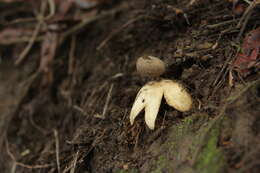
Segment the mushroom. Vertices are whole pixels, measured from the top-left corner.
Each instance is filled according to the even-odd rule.
[[[164,73],[166,69],[166,66],[164,62],[158,58],[153,56],[143,56],[139,58],[138,59],[136,63],[136,68],[138,73],[143,77],[158,77]]]
[[[135,119],[142,110],[145,109],[145,121],[148,127],[152,130],[153,130],[155,126],[155,122],[160,106],[162,98],[163,95],[165,99],[167,103],[167,104],[171,106],[177,110],[182,112],[189,111],[192,107],[192,98],[190,95],[180,83],[175,81],[169,80],[162,80],[160,81],[154,82],[150,82],[141,88],[139,92],[138,93],[130,113],[130,122],[132,126],[133,124]]]
[[[161,83],[162,88],[163,86],[164,95],[165,101],[166,99],[167,104],[173,107],[177,110],[183,112],[188,111],[191,109],[192,105],[192,99],[190,95],[186,90],[183,85],[178,82],[170,80],[162,80]]]
[[[145,109],[145,121],[148,126],[150,129],[154,129],[154,123],[160,107],[161,101],[163,94],[163,89],[160,84],[161,83],[155,82],[151,82],[142,87],[138,93],[132,108],[130,115],[130,121],[131,125],[133,124],[135,119],[140,112],[144,109]]]

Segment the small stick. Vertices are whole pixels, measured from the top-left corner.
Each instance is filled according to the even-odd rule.
[[[58,133],[56,129],[54,129],[55,144],[56,150],[56,159],[57,165],[58,173],[60,173],[60,165],[59,150],[59,144]]]
[[[231,53],[230,55],[225,62],[222,67],[214,82],[213,81],[213,86],[214,86],[218,83],[220,78],[223,73],[223,72],[227,67],[231,61],[233,56]]]
[[[16,172],[17,164],[14,162],[11,168],[11,171],[9,172],[14,173]]]
[[[110,99],[112,94],[113,86],[115,84],[111,84],[107,97],[105,105],[103,110],[102,117],[104,120],[105,118],[105,117],[107,110]]]
[[[48,16],[45,17],[45,21],[46,20],[52,17],[55,13],[56,7],[54,1],[55,0],[48,0],[49,7],[49,11],[50,11]]]
[[[73,74],[74,70],[75,57],[74,52],[75,54],[76,40],[76,36],[72,36],[71,45],[71,46],[69,54],[69,61],[68,74],[71,75]]]
[[[41,27],[44,22],[44,13],[46,9],[46,5],[43,1],[43,3],[41,3],[41,8],[40,15],[39,13],[36,17],[38,20],[38,24],[36,26],[32,36],[30,40],[29,41],[29,42],[26,47],[22,52],[18,58],[15,62],[15,65],[18,65],[24,60],[31,49],[39,33]]]
[[[15,157],[12,152],[11,152],[9,147],[9,143],[7,139],[7,137],[5,137],[5,141],[6,149],[7,153],[14,163],[15,164],[18,166],[19,166],[30,169],[35,169],[46,168],[52,166],[52,164],[36,165],[29,165],[19,162],[17,162]]]
[[[124,24],[119,28],[111,33],[106,39],[102,41],[98,47],[95,49],[98,50],[102,49],[107,42],[122,30],[133,23],[134,23],[139,20],[144,18],[144,16],[139,16],[135,18],[130,20]]]
[[[253,10],[259,3],[260,5],[260,0],[254,0],[252,3],[251,1],[249,6],[244,13],[239,22],[237,25],[237,28],[241,28],[239,33],[236,39],[237,43],[239,41],[244,31],[249,19],[253,12]],[[242,24],[242,28],[241,26]]]
[[[76,166],[78,157],[79,151],[77,151],[73,160],[73,165],[70,171],[70,173],[75,173]]]
[[[240,20],[238,19],[232,19],[227,21],[226,21],[214,24],[209,25],[205,26],[210,29],[216,28],[219,27],[230,24],[234,23]]]
[[[194,5],[197,0],[190,0],[190,1],[187,6],[189,7],[190,6]]]
[[[237,28],[240,28],[242,24],[242,23],[245,19],[249,13],[251,11],[253,11],[251,10],[255,8],[255,6],[260,2],[254,1],[249,3],[251,4],[249,5],[244,13],[240,19],[239,23],[237,24]]]
[[[35,22],[38,20],[34,17],[30,17],[28,18],[21,18],[15,19],[12,21],[8,23],[4,24],[5,25],[12,25],[22,23],[26,23]]]
[[[39,33],[41,26],[42,22],[40,21],[39,21],[36,27],[30,40],[29,41],[28,45],[26,47],[22,52],[18,58],[15,62],[15,65],[19,65],[25,58],[27,54],[28,54],[32,47]]]
[[[248,16],[247,14],[246,16],[243,23],[239,33],[236,39],[236,40],[238,43],[245,29],[249,19],[253,11],[254,10],[252,10],[248,12]]]
[[[75,32],[83,28],[87,25],[93,22],[103,18],[117,13],[118,12],[123,10],[124,8],[125,10],[125,6],[121,6],[121,7],[114,9],[110,11],[105,12],[99,15],[88,18],[87,18],[80,23],[71,28],[63,34],[64,39],[69,36],[73,34]]]
[[[81,113],[85,116],[88,114],[80,107],[76,105],[74,105],[73,108]]]

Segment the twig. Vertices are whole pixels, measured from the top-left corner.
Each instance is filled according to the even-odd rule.
[[[91,108],[95,103],[99,103],[97,102],[102,100],[104,95],[101,96],[101,95],[98,97],[94,97],[96,93],[97,94],[101,92],[102,92],[103,95],[103,92],[102,91],[107,87],[108,83],[106,80],[97,90],[95,88],[93,91],[86,101],[84,105],[83,104],[83,109],[86,110],[90,107],[90,111],[91,110],[93,111],[89,114],[93,114],[91,113],[95,112],[95,110]]]
[[[166,127],[163,125],[161,125],[156,131],[151,134],[151,136],[149,136],[148,140],[147,138],[147,143],[150,143],[156,140],[157,138],[158,140],[158,138],[162,133],[165,129]]]
[[[222,68],[216,78],[214,82],[213,81],[213,86],[215,86],[218,82],[220,78],[223,73],[223,72],[226,68],[232,59],[233,55],[234,54],[230,54],[230,55],[227,59],[222,67]]]
[[[64,39],[69,36],[76,32],[77,31],[83,28],[87,25],[95,21],[103,18],[114,14],[120,11],[121,11],[126,8],[125,4],[124,6],[122,6],[118,8],[114,9],[110,11],[105,12],[99,15],[88,18],[87,18],[80,23],[76,25],[67,31],[63,34],[63,39]]]
[[[47,20],[52,17],[55,13],[55,4],[53,0],[48,0],[48,1],[50,12],[48,16],[44,17],[44,13],[46,9],[46,6],[44,2],[41,5],[41,10],[39,15],[35,17],[38,19],[38,24],[36,26],[32,36],[28,44],[21,54],[20,54],[19,58],[15,61],[15,65],[19,65],[25,58],[31,49],[36,40],[40,30],[41,26],[44,24],[45,20]]]
[[[212,84],[211,86],[215,86],[214,87],[210,95],[211,95],[211,96],[215,94],[215,93],[219,88],[221,86],[221,82],[223,78],[224,79],[229,71],[231,71],[229,70],[233,68],[232,67],[228,67],[228,66],[232,61],[233,63],[234,58],[237,56],[238,52],[237,51],[235,56],[234,57],[232,53],[229,53],[229,56],[224,63],[221,69],[216,78]]]
[[[109,91],[107,96],[105,105],[103,110],[102,117],[104,120],[105,118],[105,117],[109,103],[109,102],[111,98],[113,87],[114,84],[111,84]]]
[[[41,26],[42,23],[39,21],[36,27],[35,28],[35,29],[31,38],[29,41],[28,45],[26,47],[22,52],[18,58],[15,62],[15,65],[19,65],[25,58],[27,54],[28,54],[32,47],[39,33]]]
[[[242,0],[245,2],[249,4],[252,2],[248,0]]]
[[[55,5],[54,0],[48,0],[49,8],[50,10],[48,11],[50,11],[49,15],[45,17],[45,21],[46,20],[52,17],[55,13],[56,6]]]
[[[79,30],[83,28],[87,25],[93,22],[106,17],[114,14],[120,11],[121,11],[127,7],[125,6],[121,6],[120,8],[114,9],[110,11],[105,12],[97,16],[94,16],[90,18],[88,18],[84,20],[80,23],[71,28],[67,31],[64,33],[63,37],[64,38],[60,40],[62,40],[73,34]],[[0,44],[7,45],[18,43],[31,42],[29,41],[33,38],[29,37],[31,38],[20,38],[16,40],[10,41],[6,41],[3,43]],[[38,42],[43,40],[45,38],[42,36],[37,36],[34,41],[34,42]],[[38,20],[34,18],[32,19],[28,19],[27,23],[28,22],[32,22],[36,20]],[[17,21],[17,22],[21,22],[22,21]],[[16,21],[14,21],[14,25],[15,23]],[[44,17],[44,19],[43,22],[45,19]]]
[[[255,6],[260,2],[258,2],[254,0],[253,2],[250,2],[250,4],[247,8],[246,11],[245,11],[240,19],[239,23],[237,24],[237,28],[240,28],[247,15],[248,15],[250,11],[253,11],[251,10],[255,8]]]
[[[33,118],[33,114],[31,113],[29,113],[29,120],[33,127],[37,129],[35,130],[37,130],[43,134],[45,134],[45,136],[48,132],[48,131],[36,124]]]
[[[228,69],[230,68],[226,68],[226,69],[222,75],[220,76],[221,78],[219,82],[218,82],[214,88],[211,93],[211,96],[215,95],[216,92],[221,86],[225,80],[225,78],[227,74],[227,73],[229,70]]]
[[[187,5],[188,7],[194,5],[195,4],[197,0],[190,0],[190,1]]]
[[[34,17],[30,17],[28,18],[21,18],[15,19],[12,21],[6,24],[3,25],[13,25],[21,23],[25,24],[24,23],[36,22],[38,20]]]
[[[237,22],[238,21],[240,20],[238,19],[234,19],[230,20],[222,22],[215,24],[207,25],[206,27],[210,29],[216,28],[219,27],[233,23]]]
[[[8,143],[7,137],[5,137],[5,141],[6,149],[7,153],[14,163],[15,164],[22,167],[30,169],[38,169],[50,167],[52,166],[52,164],[36,165],[29,165],[16,161],[16,158],[15,157],[10,150],[9,145],[9,141]]]
[[[75,173],[76,166],[78,157],[79,151],[77,151],[74,157],[73,164],[72,169],[71,167],[70,173]]]
[[[239,33],[236,39],[236,40],[238,43],[244,31],[249,19],[252,14],[253,10],[260,2],[259,0],[253,0],[255,1],[251,2],[249,6],[244,13],[239,22],[237,25],[237,28],[241,28]]]
[[[26,37],[22,38],[18,38],[14,40],[5,40],[5,42],[1,42],[0,44],[3,45],[7,45],[21,43],[25,43],[30,42],[31,38],[32,37]],[[38,36],[35,40],[35,42],[39,42],[43,40],[45,38],[42,36]]]
[[[60,170],[60,164],[59,149],[59,144],[58,133],[56,129],[54,129],[55,144],[56,148],[56,159],[57,165],[58,173],[60,173],[61,168]]]
[[[14,173],[16,172],[17,164],[15,163],[14,162],[11,168],[11,171],[9,172]]]
[[[81,113],[85,116],[88,114],[80,107],[76,105],[74,105],[73,108]]]
[[[30,40],[29,41],[29,42],[26,47],[22,52],[18,58],[15,62],[15,65],[19,65],[25,58],[31,49],[39,33],[41,27],[43,23],[44,17],[43,18],[44,14],[46,8],[45,1],[41,3],[41,7],[40,12],[36,17],[38,20],[38,24],[36,26],[32,36]]]
[[[74,52],[75,54],[76,42],[76,38],[77,37],[73,36],[72,35],[71,46],[69,54],[69,61],[68,74],[71,75],[73,74],[74,70],[75,57]]]
[[[236,39],[236,42],[240,42],[239,41],[242,35],[243,34],[249,19],[253,11],[252,9],[251,11],[249,11],[247,16],[245,18],[239,33]]]
[[[137,149],[139,142],[139,138],[142,130],[143,129],[139,128],[136,136],[135,137],[134,147],[134,151],[137,151]]]
[[[111,41],[111,37],[112,38],[121,31],[128,26],[134,23],[139,20],[144,18],[146,16],[139,16],[135,18],[130,20],[124,24],[116,30],[111,33],[106,39],[102,41],[98,47],[95,49],[99,50],[103,48],[110,39]]]

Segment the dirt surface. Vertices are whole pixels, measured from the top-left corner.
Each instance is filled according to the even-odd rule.
[[[96,7],[91,10],[83,10],[74,6],[69,12],[64,23],[66,27],[50,33],[51,40],[47,46],[47,53],[42,51],[42,34],[46,31],[41,31],[26,57],[20,65],[13,65],[29,41],[14,39],[4,40],[1,34],[0,59],[0,172],[30,172],[111,173],[133,173],[138,172],[151,173],[209,173],[236,172],[255,173],[260,172],[260,121],[259,114],[260,110],[259,93],[260,84],[258,67],[250,68],[250,74],[244,75],[234,69],[232,65],[241,47],[240,46],[245,34],[260,26],[260,10],[258,5],[253,9],[248,21],[244,21],[244,27],[236,27],[242,15],[235,15],[230,1],[220,0],[197,0],[194,4],[188,5],[192,1],[180,0],[137,0],[127,1],[114,0]],[[163,99],[156,122],[155,130],[148,129],[144,121],[143,114],[139,115],[133,126],[129,124],[129,116],[131,108],[139,89],[147,82],[159,78],[142,78],[136,73],[135,62],[141,55],[150,55],[158,57],[167,63],[167,71],[161,78],[181,81],[194,98],[194,105],[191,111],[182,113],[167,105]],[[27,3],[15,2],[7,4],[0,2],[0,25],[2,30],[14,25],[18,28],[24,25],[15,20],[33,16]],[[77,20],[70,21],[70,16],[83,16],[82,24]],[[43,59],[54,52],[55,47],[55,56],[46,63]],[[57,34],[61,41],[54,44]]]

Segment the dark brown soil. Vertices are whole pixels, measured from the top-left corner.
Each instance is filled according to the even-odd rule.
[[[115,14],[105,16],[92,22],[65,38],[58,48],[53,64],[54,79],[50,86],[42,86],[43,75],[34,75],[39,67],[40,51],[40,42],[35,44],[23,64],[18,66],[13,65],[16,57],[27,44],[19,43],[0,46],[0,168],[1,172],[69,172],[73,173],[146,172],[156,172],[151,166],[155,155],[168,152],[160,149],[170,134],[171,127],[177,126],[187,118],[194,114],[204,114],[208,117],[197,127],[192,127],[193,130],[210,123],[225,112],[228,120],[224,119],[223,128],[217,142],[219,149],[224,153],[226,160],[224,172],[260,172],[260,140],[259,99],[259,81],[256,88],[257,93],[245,94],[245,100],[235,101],[226,105],[229,96],[241,90],[259,78],[259,71],[253,69],[251,74],[242,79],[237,72],[232,70],[232,63],[240,45],[236,40],[240,31],[236,26],[241,16],[235,16],[232,12],[232,3],[224,0],[197,0],[194,5],[188,6],[189,0],[128,0],[116,1],[98,7],[97,15],[119,9]],[[163,101],[156,123],[156,128],[153,132],[147,128],[144,122],[143,115],[139,115],[136,122],[131,126],[129,120],[129,114],[138,90],[147,82],[154,79],[141,78],[137,73],[135,67],[136,59],[144,54],[159,57],[167,63],[168,69],[163,78],[181,81],[192,95],[195,103],[193,110],[186,113],[181,113],[170,107]],[[241,41],[246,33],[260,25],[259,6],[253,12],[239,41]],[[75,39],[74,61],[75,65],[71,74],[68,73],[73,39]],[[7,27],[4,23],[7,15],[12,21],[19,13],[5,15],[0,20],[1,29]],[[196,172],[183,169],[182,165],[174,168],[175,172]],[[6,7],[0,3],[1,14],[7,13]],[[184,141],[194,140],[189,134]],[[184,13],[177,13],[175,8],[183,10]],[[73,27],[76,23],[70,22],[68,26]],[[70,12],[75,13],[82,10],[77,9]],[[187,150],[179,151],[182,155]],[[231,86],[231,74],[233,78]],[[185,141],[181,145],[186,146]],[[105,44],[100,44],[105,40]],[[255,150],[250,149],[255,146]]]

